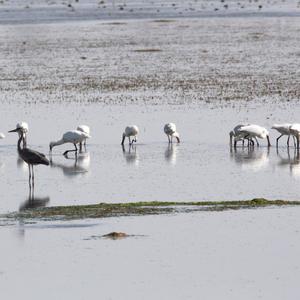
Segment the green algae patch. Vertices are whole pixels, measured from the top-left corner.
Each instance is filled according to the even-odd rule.
[[[185,213],[199,211],[218,211],[256,208],[272,206],[276,207],[281,206],[293,206],[300,205],[300,201],[273,200],[269,200],[262,198],[256,198],[252,200],[236,201],[220,201],[186,202],[160,202],[156,201],[150,202],[113,203],[102,203],[90,205],[63,206],[38,208],[32,209],[28,209],[0,216],[7,219],[39,219],[50,220],[59,219],[66,220],[73,219],[96,218],[100,218],[126,216],[151,215],[175,213]]]

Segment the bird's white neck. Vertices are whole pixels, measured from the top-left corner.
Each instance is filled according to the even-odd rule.
[[[59,139],[61,140],[51,142],[50,145],[52,149],[54,146],[58,146],[59,145],[64,144],[64,140],[63,139]]]

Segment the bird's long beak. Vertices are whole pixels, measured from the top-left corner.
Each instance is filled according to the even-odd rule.
[[[269,135],[267,135],[268,147],[272,146],[271,145],[269,137]]]
[[[178,137],[176,137],[178,143],[180,143],[180,138]]]
[[[8,131],[9,133],[13,132],[17,132],[18,130],[18,128],[16,128],[16,129]]]

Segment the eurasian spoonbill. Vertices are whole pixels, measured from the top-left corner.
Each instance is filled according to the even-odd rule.
[[[258,147],[259,145],[257,138],[258,138],[262,139],[267,138],[268,143],[268,147],[270,147],[271,146],[269,137],[269,133],[267,129],[258,125],[254,125],[252,124],[250,125],[242,126],[238,131],[245,134],[245,138],[251,140],[252,138],[256,139],[257,145]],[[253,143],[254,145],[254,142]]]
[[[74,145],[75,149],[73,150],[68,150],[63,153],[63,155],[67,155],[68,152],[75,152],[77,156],[77,149],[78,151],[76,144],[82,143],[85,139],[89,138],[90,136],[84,132],[77,130],[73,130],[65,132],[60,140],[51,142],[49,146],[50,148],[50,152],[52,151],[53,147],[64,144],[68,143],[72,143]]]
[[[137,142],[137,140],[136,136],[138,135],[139,131],[138,127],[135,125],[130,125],[126,127],[124,132],[122,136],[122,140],[121,145],[123,145],[126,137],[128,137],[129,141],[129,145],[130,145],[134,142]],[[131,141],[130,137],[133,137],[132,143]]]
[[[168,138],[169,143],[172,143],[173,139],[174,136],[176,138],[178,143],[180,143],[179,133],[178,133],[176,129],[176,125],[173,123],[166,123],[164,127],[164,131]]]
[[[79,125],[76,130],[83,132],[90,136],[90,127],[86,125]],[[83,142],[80,142],[80,150],[82,149],[82,145],[83,143],[86,148],[86,139],[88,138],[85,138]]]
[[[296,138],[297,142],[297,149],[299,149],[299,142],[300,128],[300,124],[298,123],[293,123],[290,127],[290,133]]]
[[[288,135],[287,144],[288,148],[289,146],[289,142],[291,133],[290,131],[290,127],[293,125],[289,123],[285,123],[283,124],[275,124],[270,128],[276,130],[281,134],[276,140],[276,147],[278,147],[278,142],[281,137],[285,135]],[[295,139],[294,135],[293,134],[293,139]],[[295,145],[295,140],[294,143]]]
[[[232,131],[231,130],[229,134],[230,136],[230,145],[232,148],[232,141],[234,138],[234,147],[236,147],[238,141],[242,141],[244,146],[244,144],[245,136],[248,135],[244,133],[239,131],[241,127],[246,126],[251,124],[240,124],[236,126],[235,126]]]

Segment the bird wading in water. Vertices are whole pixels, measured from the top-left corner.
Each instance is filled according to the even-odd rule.
[[[179,134],[176,129],[176,125],[173,123],[166,123],[164,127],[164,131],[168,138],[169,143],[171,143],[173,142],[173,138],[174,136],[179,144],[180,142]]]
[[[68,150],[63,153],[64,157],[65,156],[70,152],[75,152],[75,155],[77,155],[77,150],[78,152],[77,145],[75,145],[81,143],[85,141],[85,139],[90,138],[90,135],[84,132],[77,130],[72,130],[65,133],[64,133],[61,139],[57,141],[51,142],[49,146],[50,148],[50,152],[52,152],[53,147],[67,143],[71,143],[74,145],[75,149],[73,150]]]
[[[129,145],[132,145],[134,141],[136,144],[137,140],[136,136],[138,135],[139,131],[138,127],[135,125],[130,125],[126,127],[124,132],[122,136],[121,146],[122,145],[124,145],[125,138],[128,137],[129,143]],[[133,137],[133,139],[131,142],[131,137]]]
[[[23,141],[24,137],[24,133],[22,129],[21,128],[17,128],[8,132],[17,132],[19,135],[19,137],[17,145],[18,152],[20,157],[28,164],[29,170],[29,182],[30,188],[35,186],[34,185],[34,171],[33,166],[36,165],[49,165],[49,161],[44,154],[34,150],[30,149],[25,146],[24,145],[22,149],[21,146],[21,142]]]

